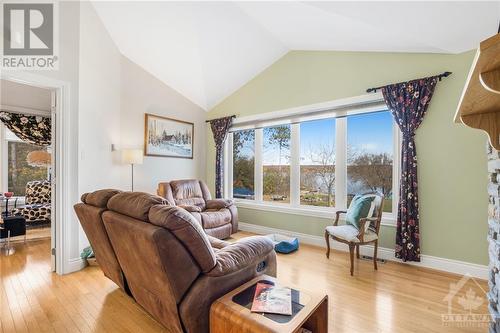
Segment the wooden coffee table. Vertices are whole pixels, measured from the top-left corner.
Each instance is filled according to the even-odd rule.
[[[273,277],[262,275],[250,281],[220,298],[213,303],[210,310],[210,333],[237,333],[271,332],[290,333],[300,332],[300,328],[304,328],[316,333],[326,333],[328,330],[328,296],[323,293],[315,293],[308,291],[296,289],[291,286],[281,284]],[[293,316],[253,313],[250,310],[253,299],[256,283],[261,281],[270,282],[287,287],[292,288],[292,308]]]

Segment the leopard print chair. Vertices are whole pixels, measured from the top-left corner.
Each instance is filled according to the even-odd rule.
[[[21,208],[16,208],[11,212],[15,215],[22,215],[26,220],[27,226],[38,224],[50,223],[51,219],[51,183],[47,179],[42,181],[31,181],[27,183],[25,197],[25,206]]]

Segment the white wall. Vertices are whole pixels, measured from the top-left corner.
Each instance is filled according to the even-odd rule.
[[[84,193],[100,188],[122,188],[122,172],[123,166],[113,158],[115,154],[111,150],[111,144],[120,142],[121,103],[120,84],[120,66],[121,54],[98,17],[92,5],[87,2],[82,2],[80,9],[80,23],[82,28],[80,33],[79,82],[79,173],[79,193]]]
[[[79,194],[105,188],[122,188],[122,173],[123,167],[116,158],[117,153],[111,151],[111,144],[120,142],[121,100],[120,87],[120,64],[121,54],[97,15],[92,5],[88,2],[81,2],[80,11],[80,26],[79,79],[79,118],[78,147],[79,157],[78,190]],[[88,245],[88,240],[80,227],[80,250]]]
[[[158,182],[176,179],[191,178],[205,179],[205,127],[206,112],[160,81],[127,58],[122,56],[121,80],[122,90],[122,120],[121,127],[122,133],[121,146],[127,148],[143,148],[144,142],[144,131],[145,113],[149,113],[195,123],[194,136],[194,159],[189,159],[158,157],[144,157],[144,164],[135,166],[134,190],[156,193]],[[130,177],[128,169],[127,176],[127,189],[130,189]]]

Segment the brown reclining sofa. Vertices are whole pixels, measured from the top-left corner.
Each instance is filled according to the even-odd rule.
[[[186,180],[177,180],[159,183],[157,191],[158,195],[166,199],[169,204],[173,206],[179,206],[190,212],[202,226],[207,234],[220,239],[224,239],[230,237],[232,233],[238,232],[238,218],[237,209],[232,200],[224,199],[212,199],[210,192],[206,184],[202,181],[191,179]]]
[[[145,193],[137,192],[122,192],[115,190],[102,190],[82,195],[82,203],[75,205],[75,210],[93,249],[104,274],[132,296],[145,310],[166,327],[169,332],[185,332],[196,333],[209,331],[209,310],[212,302],[234,288],[261,274],[276,275],[276,257],[271,240],[260,236],[247,237],[232,244],[207,235],[192,215],[182,208],[167,205],[163,198]]]

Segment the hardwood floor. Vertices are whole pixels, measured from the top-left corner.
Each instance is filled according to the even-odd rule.
[[[394,263],[379,264],[379,271],[374,271],[371,261],[357,260],[354,277],[349,276],[349,259],[347,253],[332,251],[330,259],[326,259],[324,249],[302,244],[300,250],[294,254],[278,256],[278,279],[306,289],[323,290],[329,295],[329,332],[336,332],[477,332],[487,332],[487,327],[470,327],[444,326],[441,315],[448,313],[448,304],[445,299],[451,283],[457,283],[462,277],[432,270]],[[95,267],[88,267],[82,271],[64,276],[59,276],[50,272],[50,240],[41,240],[15,244],[17,254],[7,257],[0,255],[0,332],[162,332],[167,331],[148,315],[131,299],[123,293]],[[487,282],[468,280],[452,301],[452,313],[466,313],[464,306],[471,308],[475,314],[487,314],[487,301],[481,289],[487,290]],[[250,234],[238,233],[236,239]]]

